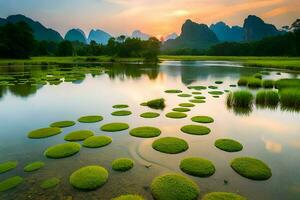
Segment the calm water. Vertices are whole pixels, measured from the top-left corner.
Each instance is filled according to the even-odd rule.
[[[203,95],[207,97],[207,103],[199,104],[190,111],[187,118],[178,120],[166,118],[165,114],[182,102],[188,102],[188,98],[177,97],[177,95],[163,93],[167,89],[180,89],[187,93],[192,93],[186,86],[191,85],[213,85],[216,80],[225,82],[219,86],[219,90],[235,90],[239,88],[230,88],[229,84],[235,84],[241,75],[253,74],[262,70],[254,68],[243,68],[237,64],[226,62],[164,62],[157,66],[131,64],[115,65],[111,66],[107,64],[99,66],[81,68],[77,66],[21,67],[0,67],[1,80],[14,76],[24,81],[22,77],[33,78],[65,74],[76,79],[71,82],[31,86],[27,83],[16,86],[0,86],[0,162],[11,160],[18,160],[19,164],[16,169],[0,175],[0,180],[16,175],[24,177],[24,183],[16,188],[0,194],[0,199],[64,199],[68,198],[79,199],[107,199],[128,193],[139,193],[148,199],[152,199],[149,186],[154,177],[170,171],[182,173],[178,167],[182,158],[193,156],[203,157],[212,161],[216,168],[216,173],[208,178],[197,178],[189,176],[198,184],[201,190],[200,200],[203,194],[214,191],[223,191],[236,192],[250,199],[279,199],[291,200],[300,199],[300,113],[254,108],[250,115],[239,115],[226,108],[226,93],[219,98],[214,98],[204,90]],[[189,143],[190,148],[185,152],[175,155],[163,154],[152,149],[151,144],[156,138],[146,139],[136,138],[129,135],[128,130],[114,133],[103,132],[98,129],[101,125],[110,122],[128,122],[131,128],[148,125],[158,127],[163,131],[160,137],[171,136],[183,138]],[[78,154],[68,158],[55,160],[44,158],[43,151],[49,146],[64,142],[63,138],[66,133],[79,129],[91,129],[98,135],[107,135],[113,137],[113,142],[106,147],[95,149],[82,148]],[[73,189],[68,182],[69,175],[77,169],[87,165],[102,165],[110,171],[109,181],[100,189],[90,192],[84,192]],[[263,160],[271,167],[273,175],[268,181],[253,181],[242,177],[233,171],[230,166],[230,161],[237,156],[251,156]],[[75,126],[64,129],[62,134],[50,138],[33,140],[27,138],[27,131],[47,126],[54,121],[67,120],[75,120],[83,115],[103,115],[104,120],[98,123],[88,124],[77,123]],[[212,131],[208,136],[195,136],[182,133],[180,129],[183,125],[192,124],[189,118],[196,115],[208,115],[214,118],[215,122],[207,125]],[[145,119],[138,116],[142,113],[152,109],[140,106],[141,102],[160,97],[166,98],[167,107],[162,111],[158,111],[162,116],[152,119]],[[223,137],[228,137],[240,141],[244,146],[243,151],[235,153],[228,153],[221,151],[214,147],[214,140]],[[118,157],[129,157],[135,160],[135,165],[133,169],[124,173],[118,173],[111,170],[110,163]],[[117,117],[110,114],[113,110],[112,105],[121,103],[128,104],[133,114],[129,116]],[[61,184],[54,189],[44,190],[39,187],[41,181],[54,176],[61,178]],[[32,173],[22,172],[25,164],[42,159],[47,165],[40,170]],[[298,77],[297,74],[283,73],[276,75],[276,71],[272,71],[266,78]],[[228,180],[228,184],[224,184],[224,180]]]

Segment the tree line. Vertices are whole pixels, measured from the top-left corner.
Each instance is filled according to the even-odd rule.
[[[34,39],[33,31],[31,29],[25,22],[14,23],[8,23],[0,27],[0,58],[28,58],[32,56],[97,56],[104,55],[122,57],[140,57],[146,60],[156,61],[160,51],[161,44],[159,40],[153,37],[152,37],[145,41],[135,38],[130,38],[123,35],[116,38],[110,38],[106,45],[98,44],[94,41],[91,41],[90,44],[85,44],[78,42],[72,42],[65,40],[61,42],[45,41],[38,41]]]

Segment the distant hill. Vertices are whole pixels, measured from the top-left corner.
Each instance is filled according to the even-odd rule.
[[[27,23],[31,28],[33,31],[35,39],[40,41],[45,40],[50,41],[54,41],[58,42],[63,40],[62,36],[56,31],[52,29],[48,28],[47,28],[40,23],[29,18],[23,15],[12,15],[10,16],[9,16],[5,19],[1,19],[0,21],[0,25],[3,25],[8,22],[13,23],[15,23],[23,21]]]
[[[178,36],[178,34],[176,33],[172,33],[170,34],[165,37],[165,41],[172,39],[170,40],[172,40],[177,38]]]
[[[140,31],[140,30],[137,30],[133,31],[133,32],[131,36],[133,38],[138,38],[142,40],[148,40],[151,36],[147,34]]]
[[[270,36],[274,36],[280,34],[280,33],[274,25],[265,23],[262,19],[254,15],[250,15],[244,20],[244,24],[243,27],[245,35],[244,36],[245,41],[254,41],[259,40],[265,37]]]
[[[229,42],[239,42],[244,40],[244,30],[242,27],[238,26],[233,26],[231,27],[226,24],[223,22],[217,22],[216,24],[212,24],[210,27],[211,30],[217,35],[218,39],[222,42],[228,41]]]
[[[103,31],[99,29],[95,30],[96,29],[92,29],[90,32],[87,40],[89,44],[93,39],[96,43],[101,44],[105,44],[103,45],[107,44],[108,41],[112,36],[106,32]]]
[[[173,40],[169,40],[165,42],[163,46],[163,50],[178,49],[183,49],[187,48],[192,49],[199,49],[197,50],[205,49],[214,44],[218,43],[218,39],[214,32],[210,30],[208,26],[204,24],[199,24],[194,22],[190,20],[187,20],[182,26],[180,36]]]
[[[70,30],[69,30],[66,34],[64,39],[70,41],[76,41],[86,44],[87,42],[87,40],[84,32],[80,29],[72,29]]]

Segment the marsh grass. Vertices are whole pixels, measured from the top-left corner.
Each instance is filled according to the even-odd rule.
[[[279,79],[281,80],[277,80],[275,83],[275,87],[280,90],[282,89],[289,88],[300,88],[300,79]]]
[[[240,78],[237,83],[238,86],[247,86],[248,85],[248,81],[249,77],[240,77]]]
[[[277,91],[271,90],[262,90],[257,92],[256,97],[255,104],[256,102],[257,107],[265,108],[276,108],[278,106],[279,102],[279,95]]]
[[[300,89],[298,88],[291,88],[287,89],[284,89],[279,92],[281,104],[281,109],[283,110],[296,111],[300,111]]]
[[[248,78],[248,85],[246,85],[250,88],[258,88],[262,87],[262,80],[258,78],[254,77],[250,77],[252,78]]]
[[[275,81],[273,80],[267,79],[269,80],[263,80],[262,85],[264,88],[273,88],[275,84]]]
[[[254,98],[253,94],[250,92],[246,90],[239,90],[241,91],[236,91],[232,93],[232,92],[228,94],[227,101],[227,105],[230,107],[249,108],[252,107],[253,102]]]

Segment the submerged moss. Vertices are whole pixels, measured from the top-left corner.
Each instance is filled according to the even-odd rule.
[[[111,115],[118,116],[127,116],[132,114],[132,112],[128,110],[121,110],[119,111],[115,111],[111,113]]]
[[[42,182],[40,186],[41,188],[46,189],[52,188],[56,186],[60,183],[60,179],[55,177],[53,177],[48,179],[47,179]]]
[[[201,123],[210,123],[214,122],[214,119],[212,117],[206,116],[195,116],[190,119],[194,122]]]
[[[196,183],[190,179],[186,177],[179,174],[173,173],[169,173],[157,177],[152,181],[151,186],[151,192],[154,199],[159,200],[194,200],[198,198],[200,191]]]
[[[93,123],[98,122],[103,120],[103,117],[101,116],[95,115],[91,115],[89,116],[83,116],[78,119],[79,122],[84,123]]]
[[[185,125],[187,126],[183,126],[181,129],[181,131],[188,134],[197,135],[206,135],[210,133],[211,131],[208,127],[197,125]]]
[[[119,158],[115,160],[112,163],[112,169],[116,171],[122,171],[122,172],[130,170],[134,165],[134,161],[128,158]]]
[[[205,195],[204,196],[201,200],[248,200],[244,197],[234,193],[222,192],[212,192],[210,193],[209,193]]]
[[[55,122],[51,124],[50,123],[50,127],[54,127],[63,128],[73,126],[77,123],[73,121],[57,121],[59,122]]]
[[[85,190],[94,190],[102,186],[107,182],[108,176],[108,171],[104,168],[100,166],[87,166],[79,169],[72,173],[69,180],[72,186],[78,189]]]
[[[131,130],[130,130],[129,134],[136,137],[147,138],[156,137],[160,135],[161,133],[160,129],[156,128],[157,127],[144,126],[142,127],[138,127]]]
[[[85,147],[92,148],[97,148],[102,147],[108,145],[112,142],[112,138],[108,136],[94,136],[90,137],[84,140],[82,145]]]
[[[125,104],[117,104],[112,106],[114,107],[112,108],[119,109],[128,108],[129,106]]]
[[[182,91],[177,89],[168,89],[170,90],[165,90],[165,93],[182,93]]]
[[[36,162],[31,163],[25,166],[24,169],[25,172],[30,172],[35,171],[45,166],[45,163],[40,161],[36,161]]]
[[[231,139],[226,139],[227,138],[223,139],[219,139],[215,141],[215,146],[220,149],[224,151],[230,152],[234,152],[241,151],[243,148],[242,144],[240,144],[240,143],[236,141]]]
[[[198,157],[189,157],[191,158],[186,158],[181,161],[180,165],[180,169],[184,172],[190,175],[200,177],[208,177],[214,174],[215,172],[215,168],[212,162],[206,159]]]
[[[63,131],[60,128],[56,127],[48,127],[46,128],[42,128],[35,130],[32,131],[28,133],[28,137],[32,139],[37,139],[50,137],[61,133]]]
[[[171,154],[175,154],[180,153],[185,151],[189,148],[188,143],[184,140],[179,138],[173,137],[165,137],[155,140],[152,144],[153,149],[154,149],[160,152]]]
[[[87,130],[76,130],[78,131],[73,131],[69,133],[66,136],[65,134],[64,140],[69,141],[80,141],[85,140],[85,139],[94,135],[93,131]]]
[[[146,113],[142,113],[140,116],[140,117],[147,118],[155,118],[160,116],[160,114],[159,113],[151,112],[144,112]]]
[[[3,192],[16,187],[22,183],[23,182],[23,178],[19,176],[13,176],[15,177],[8,178],[3,181],[0,182],[0,192]]]
[[[81,145],[77,143],[73,142],[66,142],[68,143],[59,144],[49,147],[44,153],[45,156],[49,158],[55,158],[55,159],[68,157],[73,155],[79,152],[81,147]]]
[[[165,115],[165,116],[169,118],[171,118],[178,119],[187,117],[188,116],[184,113],[180,112],[170,112]]]
[[[100,127],[102,128],[100,128],[102,131],[113,132],[125,130],[129,128],[129,125],[127,123],[123,123],[115,122],[117,123],[112,123],[106,124]]]
[[[17,167],[18,163],[18,161],[8,161],[0,164],[0,174],[4,173],[13,169]]]
[[[183,107],[179,107],[177,108],[173,108],[172,111],[179,112],[188,112],[191,110],[188,108]]]
[[[180,103],[179,106],[182,107],[194,107],[195,105],[196,104],[188,103]]]
[[[133,194],[128,194],[126,195],[122,195],[118,197],[111,199],[114,200],[145,200],[142,196]]]

